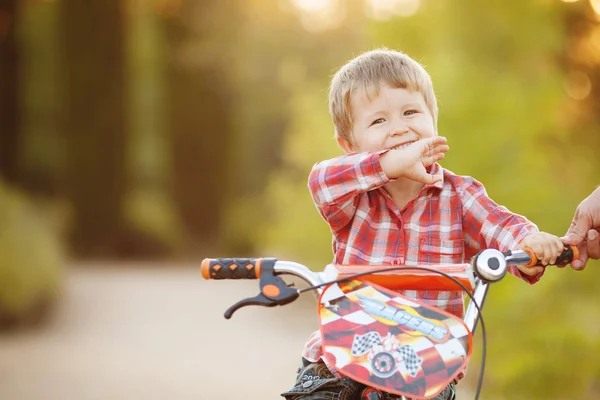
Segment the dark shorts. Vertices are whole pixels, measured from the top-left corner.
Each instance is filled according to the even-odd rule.
[[[281,394],[287,400],[361,400],[362,392],[368,388],[364,385],[348,378],[338,378],[333,375],[322,361],[316,363],[312,363],[302,358],[302,366],[299,371],[296,381],[293,388]],[[455,392],[454,383],[447,387],[437,396],[432,400],[455,400]],[[384,394],[384,400],[397,400],[401,397],[389,394]]]

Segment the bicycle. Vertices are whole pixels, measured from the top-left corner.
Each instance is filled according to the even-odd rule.
[[[257,296],[239,301],[229,308],[224,315],[227,320],[241,307],[252,305],[272,307],[291,303],[303,293],[314,290],[318,291],[318,312],[323,351],[335,356],[337,371],[342,375],[384,392],[399,396],[403,399],[425,400],[435,397],[451,382],[455,382],[471,360],[473,334],[480,323],[482,332],[482,360],[475,398],[479,398],[484,375],[486,346],[485,326],[481,311],[491,283],[498,282],[505,276],[509,265],[525,265],[529,267],[542,265],[530,248],[521,250],[501,252],[495,249],[484,249],[473,257],[470,263],[420,266],[365,266],[327,265],[323,271],[314,272],[302,264],[270,258],[207,258],[202,261],[201,272],[204,279],[260,279],[260,292]],[[465,291],[470,300],[463,318],[401,295],[396,290],[420,290]],[[577,247],[567,246],[553,265],[565,266],[578,257]],[[283,281],[281,275],[292,275],[304,280],[309,286],[303,289],[297,289]]]

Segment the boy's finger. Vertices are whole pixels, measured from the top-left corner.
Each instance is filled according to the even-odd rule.
[[[555,252],[557,258],[561,255],[564,249],[564,246],[560,239],[556,238],[553,238],[553,249]]]
[[[557,238],[553,240],[553,247],[556,252],[559,257],[560,255],[564,249],[564,246],[560,239]]]
[[[447,145],[439,145],[435,147],[434,147],[431,152],[434,153],[441,153],[449,151],[449,146]]]
[[[436,182],[441,179],[441,175],[437,174],[438,175],[432,175],[428,173],[423,169],[423,171],[415,171],[410,175],[410,179],[425,184],[432,184]]]
[[[544,267],[536,266],[538,267],[532,267],[520,266],[522,267],[518,269],[524,274],[530,276],[534,276],[544,271]]]
[[[423,176],[424,181],[422,182],[428,184],[433,184],[441,180],[442,179],[441,175],[433,175],[426,173]]]
[[[442,153],[438,154],[436,154],[424,157],[422,160],[422,162],[425,167],[429,167],[430,166],[437,161],[438,161],[444,158],[446,156]]]
[[[438,145],[442,145],[446,143],[447,141],[448,140],[444,137],[440,136],[434,136],[430,138],[423,139],[423,143],[430,148]]]
[[[537,260],[543,262],[544,251],[543,246],[538,242],[534,242],[536,243],[530,243],[528,247],[532,250]]]
[[[555,254],[549,242],[545,241],[541,245],[543,252],[542,256],[540,257],[543,265],[547,265],[552,264],[554,255]]]

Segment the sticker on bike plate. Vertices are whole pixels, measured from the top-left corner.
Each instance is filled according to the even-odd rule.
[[[335,367],[342,374],[362,383],[391,393],[416,399],[427,399],[437,395],[464,370],[471,355],[472,336],[463,321],[458,317],[381,287],[366,282],[352,280],[330,286],[322,293],[319,304],[319,317],[323,348],[329,360],[335,360]]]

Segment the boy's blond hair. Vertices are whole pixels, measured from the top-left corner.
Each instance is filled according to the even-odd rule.
[[[401,88],[421,93],[436,125],[438,111],[431,78],[422,65],[407,55],[397,51],[382,48],[367,52],[353,59],[346,64],[333,76],[330,88],[329,99],[329,109],[334,125],[336,138],[342,138],[353,144],[352,132],[353,124],[351,110],[351,104],[352,96],[358,91],[364,91],[369,97],[377,94],[381,85],[385,84],[393,88]]]

